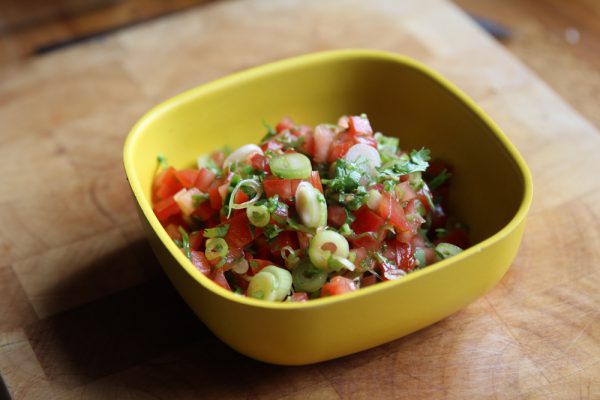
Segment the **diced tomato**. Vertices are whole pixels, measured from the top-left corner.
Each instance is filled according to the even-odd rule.
[[[302,135],[301,135],[304,139],[301,145],[298,150],[300,152],[312,157],[315,151],[315,144],[314,133],[310,132],[308,132]]]
[[[250,223],[245,212],[236,215],[231,218],[226,222],[229,226],[225,239],[229,246],[235,248],[242,248],[252,242],[253,238],[252,231],[250,227]]]
[[[221,151],[217,151],[212,153],[211,153],[210,157],[219,168],[222,168],[223,164],[223,163],[226,158],[227,157],[225,153]]]
[[[462,249],[466,249],[469,245],[469,241],[467,233],[465,229],[459,228],[451,230],[444,236],[439,238],[434,241],[435,244],[444,243],[450,243],[456,245]]]
[[[228,189],[230,184],[230,176],[223,184],[219,185],[217,189],[221,199],[221,204],[226,198],[228,193]]]
[[[348,238],[348,239],[354,248],[363,248],[367,250],[377,250],[381,245],[382,239],[375,234],[369,235],[371,234],[365,234],[361,235],[356,235],[358,236]]]
[[[368,145],[377,149],[377,141],[374,137],[370,136],[365,136],[359,135],[361,136],[356,136],[355,139],[356,143],[360,143]]]
[[[247,290],[249,283],[249,281],[245,279],[245,277],[236,273],[233,274],[234,285],[245,291]]]
[[[205,201],[200,204],[194,211],[192,215],[197,217],[202,221],[206,221],[209,219],[218,212],[217,209],[216,209],[212,207],[212,203],[209,199],[209,201]]]
[[[298,239],[296,233],[293,231],[283,231],[276,237],[270,241],[270,248],[271,256],[278,261],[282,261],[281,251],[284,247],[289,246],[293,249],[298,249],[299,247]]]
[[[289,117],[285,116],[276,126],[275,129],[277,133],[281,133],[286,130],[291,130],[294,128],[294,124],[293,120]]]
[[[177,179],[182,186],[187,189],[193,187],[198,177],[199,173],[198,169],[183,169],[175,172],[175,174]]]
[[[273,140],[271,140],[267,142],[260,145],[261,148],[264,152],[271,151],[275,152],[282,149],[284,145]]]
[[[404,211],[399,203],[388,193],[384,192],[381,197],[378,209],[378,213],[381,217],[390,222],[393,226],[402,231],[406,231],[411,229],[411,226],[408,224],[404,214]]]
[[[196,232],[192,232],[189,234],[189,238],[190,248],[193,250],[199,250],[202,246],[204,238],[203,237],[203,231],[194,231]]]
[[[348,120],[349,132],[355,134],[373,135],[373,132],[369,120],[360,116],[351,116]]]
[[[235,204],[241,204],[249,200],[249,196],[245,194],[242,190],[238,190],[238,191],[236,194],[234,201]]]
[[[394,247],[395,256],[395,260],[396,266],[407,272],[413,269],[416,265],[414,258],[414,246],[405,243],[391,242],[389,244],[390,247]]]
[[[305,232],[299,231],[296,232],[298,238],[299,248],[303,250],[305,250],[309,247],[310,243],[310,238]]]
[[[161,172],[155,177],[153,189],[155,200],[162,200],[168,197],[173,195],[183,188],[183,187],[179,181],[176,177],[176,171],[174,167],[169,167]]]
[[[362,247],[358,247],[360,248],[355,248],[350,251],[355,254],[354,255],[354,263],[356,266],[360,266],[361,262],[367,258],[368,256],[368,250]]]
[[[329,156],[331,147],[334,141],[336,135],[334,131],[329,127],[325,125],[319,125],[315,127],[314,136],[314,161],[318,163],[327,161]]]
[[[282,179],[271,176],[264,179],[263,184],[264,190],[267,197],[279,196],[279,199],[283,201],[291,199],[296,193],[292,193],[291,183],[291,179]]]
[[[211,207],[215,210],[220,210],[223,201],[218,189],[218,187],[213,187],[209,192],[209,198]]]
[[[418,232],[418,230],[425,221],[425,220],[419,213],[417,209],[417,204],[421,202],[416,198],[409,201],[407,206],[405,210],[406,216],[405,220],[411,232],[416,233]]]
[[[322,287],[321,292],[321,297],[331,296],[345,293],[353,291],[357,289],[357,288],[353,281],[347,278],[340,276],[335,276],[327,283]]]
[[[381,227],[384,225],[385,221],[382,217],[378,215],[365,206],[363,206],[354,213],[356,219],[352,222],[351,227],[356,234],[361,234],[367,232],[373,232],[378,233]]]
[[[262,259],[256,258],[249,261],[250,270],[251,270],[253,275],[257,273],[261,270],[267,266],[275,264],[271,260]]]
[[[191,260],[193,265],[201,272],[205,275],[209,276],[211,272],[211,266],[208,261],[208,260],[205,256],[204,252],[201,251],[191,250]]]
[[[323,188],[319,172],[317,171],[312,171],[311,174],[311,178],[310,178],[312,186],[316,189],[323,193]]]
[[[365,287],[370,286],[376,283],[377,283],[377,277],[374,275],[367,275],[369,276],[364,276],[361,280],[361,287]]]
[[[210,276],[213,281],[220,286],[227,290],[231,291],[231,288],[225,277],[223,268],[218,268]]]
[[[253,153],[255,154],[251,156],[250,163],[253,169],[266,172],[270,172],[269,161],[267,157],[258,153]]]
[[[170,196],[156,203],[154,207],[154,211],[158,219],[162,222],[166,221],[169,217],[180,214],[181,210],[173,198],[173,196]]]
[[[410,201],[411,200],[417,196],[413,189],[410,186],[409,181],[403,181],[398,184],[395,189],[395,192],[397,196],[397,201],[401,203]]]
[[[181,233],[179,231],[179,225],[176,225],[172,223],[169,223],[165,228],[166,231],[170,238],[174,240],[178,240],[181,241],[182,239]]]
[[[346,212],[344,207],[337,205],[332,205],[328,207],[327,218],[328,225],[338,228],[346,222],[347,216]]]
[[[216,174],[211,170],[207,168],[202,168],[199,172],[195,182],[195,187],[196,187],[203,192],[206,193],[209,191],[211,183],[215,180]]]
[[[294,302],[303,302],[308,301],[308,294],[305,292],[296,292],[291,295],[291,301]]]
[[[270,248],[267,239],[263,236],[257,236],[255,239],[253,247],[254,247],[255,251],[255,257],[261,259],[265,259],[269,257],[270,253]]]
[[[344,156],[348,151],[356,142],[354,136],[347,133],[340,133],[337,138],[333,142],[332,147],[328,157],[327,161],[331,163]]]

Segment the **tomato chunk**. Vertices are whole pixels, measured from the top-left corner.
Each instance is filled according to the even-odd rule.
[[[164,199],[155,204],[154,211],[158,219],[162,222],[166,221],[169,217],[180,214],[181,211],[178,205],[173,198],[173,196]]]
[[[321,292],[321,297],[331,296],[345,293],[353,291],[357,289],[357,288],[353,281],[347,278],[340,276],[335,276],[327,283],[322,287]]]
[[[378,233],[381,227],[384,225],[385,221],[382,217],[378,215],[365,206],[364,206],[357,210],[354,214],[356,218],[354,222],[351,224],[351,228],[353,229],[356,234],[361,234],[367,232],[373,232]]]
[[[292,192],[291,181],[293,180],[287,179],[281,179],[272,176],[264,179],[263,184],[264,190],[267,197],[272,197],[276,195],[283,201],[290,199],[296,194]]]
[[[245,212],[244,213],[240,213],[234,216],[226,222],[229,226],[225,239],[229,246],[235,248],[242,248],[252,242],[253,238],[254,239],[252,231],[250,227],[250,223]]]

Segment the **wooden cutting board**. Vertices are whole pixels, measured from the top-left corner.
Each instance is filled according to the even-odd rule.
[[[527,69],[482,32],[454,6],[442,0],[373,1],[228,1],[214,3],[0,70],[0,371],[14,399],[208,399],[237,398],[268,399],[337,399],[386,398],[411,399],[600,398],[600,179],[600,133]],[[130,127],[149,107],[185,89],[241,69],[293,55],[341,47],[369,47],[407,54],[437,69],[464,90],[494,118],[527,159],[535,181],[535,197],[523,243],[517,259],[503,280],[487,295],[451,317],[407,337],[352,356],[306,367],[277,367],[249,360],[220,343],[192,314],[165,279],[142,236],[121,163],[123,141]]]

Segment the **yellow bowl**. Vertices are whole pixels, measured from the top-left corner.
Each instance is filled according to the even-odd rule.
[[[155,253],[169,278],[195,313],[223,342],[249,357],[275,364],[297,365],[318,362],[361,351],[401,337],[431,324],[461,309],[495,285],[508,269],[517,252],[532,197],[531,175],[520,154],[495,124],[468,98],[444,78],[410,58],[394,54],[367,50],[342,50],[307,55],[262,66],[229,76],[182,93],[152,109],[131,130],[124,146],[124,164],[146,234]],[[434,157],[444,158],[454,166],[450,204],[452,213],[470,226],[470,239],[474,245],[459,255],[410,274],[402,279],[382,283],[347,294],[301,303],[272,303],[239,296],[220,288],[194,268],[165,232],[152,211],[150,192],[157,165],[156,154],[163,153],[175,168],[189,167],[199,155],[225,145],[233,147],[258,141],[264,133],[263,120],[274,122],[287,115],[302,123],[311,124],[336,120],[339,115],[368,113],[374,128],[388,135],[398,135],[403,149],[429,147]]]

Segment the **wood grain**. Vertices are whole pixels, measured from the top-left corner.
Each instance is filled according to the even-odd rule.
[[[600,398],[600,183],[595,172],[600,170],[600,133],[525,66],[477,28],[472,21],[451,4],[442,0],[351,2],[234,0],[216,3],[120,32],[99,42],[85,44],[0,69],[0,301],[0,371],[15,399],[215,399],[493,399]],[[484,297],[443,321],[406,337],[358,354],[306,367],[276,367],[245,358],[221,343],[197,320],[163,276],[142,234],[121,164],[122,143],[131,125],[152,105],[180,91],[240,69],[297,54],[340,47],[371,47],[407,54],[433,66],[474,98],[499,124],[524,155],[534,176],[535,198],[520,253],[504,279]]]

